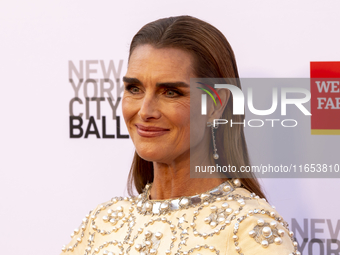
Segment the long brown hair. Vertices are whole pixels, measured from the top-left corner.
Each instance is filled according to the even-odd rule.
[[[158,48],[175,48],[184,50],[190,53],[194,58],[194,70],[197,77],[204,78],[239,78],[235,57],[232,48],[223,34],[213,26],[208,23],[196,18],[189,16],[179,16],[175,17],[163,18],[147,24],[141,28],[133,38],[130,46],[129,59],[134,49],[138,46],[148,44]],[[235,166],[237,170],[242,166],[250,166],[248,152],[242,125],[235,125],[231,128],[224,124],[225,128],[218,128],[215,136],[224,138],[223,142],[217,143],[217,151],[225,153],[215,162],[221,165],[228,165]],[[134,185],[139,194],[142,192],[146,184],[153,182],[154,175],[153,170],[153,163],[143,159],[135,152],[128,180],[128,194],[133,195],[132,187]],[[252,173],[242,173],[241,183],[245,188],[261,197],[265,197],[257,180]],[[233,122],[244,122],[244,115],[233,115],[233,100],[231,96],[222,115],[222,119],[232,119]],[[234,178],[241,177],[236,174],[228,174],[227,178]],[[240,82],[237,82],[237,86],[241,88]]]

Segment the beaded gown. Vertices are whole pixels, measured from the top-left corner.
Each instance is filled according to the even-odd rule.
[[[204,193],[189,197],[183,197],[175,199],[161,200],[150,200],[149,195],[151,184],[147,184],[143,192],[138,197],[116,197],[98,206],[85,217],[79,228],[75,229],[70,243],[62,248],[62,255],[108,255],[129,254],[133,255],[140,254],[170,254],[183,255],[187,254],[196,255],[200,254],[235,255],[269,254],[288,255],[300,255],[293,237],[293,232],[289,231],[288,225],[274,208],[265,201],[242,187],[238,178],[224,183]]]

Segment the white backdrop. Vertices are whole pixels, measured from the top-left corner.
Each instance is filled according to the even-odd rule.
[[[306,78],[310,76],[310,61],[340,61],[339,1],[222,1],[150,1],[32,1],[0,1],[0,18],[1,126],[0,194],[1,218],[1,254],[60,254],[62,245],[70,241],[70,234],[79,224],[85,214],[99,203],[109,200],[113,196],[126,195],[126,180],[134,150],[130,139],[96,139],[93,135],[88,138],[69,139],[69,102],[75,95],[69,80],[68,65],[70,61],[102,60],[107,65],[111,59],[117,67],[119,60],[123,60],[121,76],[125,74],[129,44],[133,36],[144,24],[159,18],[187,14],[207,21],[222,31],[234,49],[241,77],[280,77]],[[338,213],[340,208],[337,195],[340,191],[339,179],[262,179],[262,183],[270,201],[278,210],[289,224],[295,223],[305,232],[304,236],[297,234],[299,242],[303,245],[302,238],[309,238],[302,254],[340,254],[340,248],[337,243],[327,245],[327,239],[339,239]],[[112,115],[108,102],[104,102],[103,112],[108,116]],[[250,154],[254,159],[256,145],[249,144]],[[100,64],[94,64],[93,68],[99,70],[94,76],[101,78]],[[76,112],[84,112],[85,106],[77,105]],[[327,142],[319,152],[327,155]],[[122,122],[121,133],[127,134],[126,126]],[[322,245],[309,241],[321,238]],[[93,116],[96,108],[93,101],[91,107]],[[115,133],[115,125],[107,133]],[[283,154],[290,148],[281,148]],[[308,155],[308,151],[299,151],[304,155]],[[121,106],[116,114],[121,116]],[[99,127],[101,133],[101,121],[97,120]],[[270,142],[263,140],[263,147]]]

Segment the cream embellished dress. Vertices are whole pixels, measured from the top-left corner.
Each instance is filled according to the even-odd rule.
[[[271,254],[300,255],[293,237],[293,232],[289,231],[288,225],[274,208],[265,201],[242,187],[238,178],[224,183],[204,193],[189,197],[183,197],[175,199],[161,200],[150,200],[149,195],[151,184],[147,184],[142,194],[136,197],[116,197],[105,203],[101,204],[84,218],[79,228],[75,229],[70,243],[62,248],[62,255],[108,255],[129,254],[133,255],[156,254],[196,255],[200,254],[235,255],[254,255]]]

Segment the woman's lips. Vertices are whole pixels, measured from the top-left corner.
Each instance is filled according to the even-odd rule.
[[[161,127],[149,126],[145,126],[138,124],[134,125],[137,127],[137,132],[140,136],[145,137],[155,137],[163,135],[170,131],[168,130],[170,129],[159,128]]]

